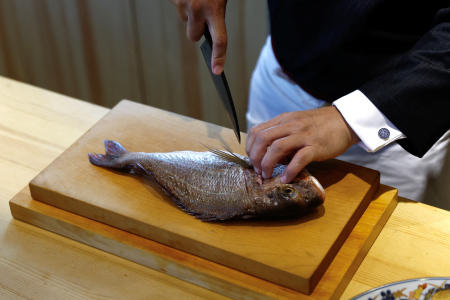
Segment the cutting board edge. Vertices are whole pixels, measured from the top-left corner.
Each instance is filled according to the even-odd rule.
[[[80,208],[76,205],[70,205],[73,201],[67,201],[70,197],[48,190],[45,186],[36,185],[35,181],[31,181],[29,185],[30,192],[33,199],[60,209],[89,219],[117,229],[125,231],[131,234],[135,234],[143,238],[151,240],[190,254],[198,256],[211,261],[220,261],[217,257],[226,258],[225,263],[222,259],[223,264],[240,271],[240,265],[243,262],[252,267],[251,275],[273,282],[275,281],[284,286],[305,293],[309,294],[314,288],[311,283],[311,277],[315,273],[311,272],[310,276],[301,277],[300,275],[294,273],[290,273],[235,254],[213,246],[195,241],[200,246],[197,248],[203,248],[202,253],[192,253],[185,247],[175,247],[166,236],[168,231],[134,220],[130,221],[130,220],[115,212],[108,211],[108,215],[102,212],[107,211],[102,207],[94,206],[87,202],[84,206]],[[110,225],[111,220],[105,219],[98,219],[97,215],[107,216],[109,218],[113,217],[122,221],[122,223],[126,223],[133,228],[140,228],[142,232],[149,231],[148,228],[152,228],[153,240],[145,234],[133,233],[123,228]],[[194,242],[190,239],[178,235],[178,241],[183,241],[188,244]],[[89,207],[96,207],[95,213],[91,214]],[[52,197],[47,197],[48,192],[52,194]],[[177,235],[176,233],[170,232],[171,235]],[[154,235],[156,231],[159,235]],[[213,257],[209,253],[215,254]]]
[[[277,285],[216,263],[207,261],[206,264],[202,264],[203,259],[137,236],[98,222],[59,209],[32,199],[27,186],[9,201],[9,205],[14,218],[50,231],[145,266],[222,294],[232,297],[241,297],[247,295],[251,298],[264,299],[338,299],[385,224],[396,206],[397,193],[390,195],[394,189],[381,185],[382,193],[389,195],[377,195],[378,198],[370,202],[369,207],[353,230],[311,295],[306,295]],[[93,233],[91,223],[101,229],[100,234],[106,239],[113,239],[117,242],[127,246],[154,251],[164,259],[177,263],[183,267],[192,268],[192,272],[162,265],[151,259],[144,261],[129,256],[127,251],[118,250],[112,251],[106,242],[99,242],[97,238],[98,232]],[[78,234],[80,229],[88,231],[86,239],[82,239]],[[167,248],[182,256],[169,257]],[[58,226],[54,227],[45,220],[58,221]],[[229,273],[219,274],[221,270],[225,270]],[[193,274],[202,277],[192,279]],[[124,236],[128,237],[126,241],[120,240]],[[149,253],[147,251],[143,257],[148,257]],[[370,230],[369,237],[364,235]],[[149,245],[156,245],[156,247],[146,247]],[[201,278],[205,278],[207,282],[203,282]],[[66,216],[74,217],[68,220]],[[192,259],[185,259],[186,255]],[[71,232],[72,228],[76,233]]]
[[[181,115],[176,113],[152,106],[152,108],[171,115],[179,117],[180,116],[188,120],[194,121],[201,122],[210,126],[218,128],[224,129],[234,136],[235,136],[234,131],[231,127],[226,127],[212,123],[214,122],[205,121],[192,117],[184,115]],[[138,104],[138,105],[143,107],[147,107],[150,105],[142,104],[142,103],[131,100],[125,98],[125,99],[120,100],[113,108],[114,110],[117,106],[122,105],[120,106],[129,105],[134,105]],[[240,131],[241,135],[246,135],[247,133],[243,131]]]
[[[398,189],[393,189],[395,192],[393,196],[392,195],[392,200],[383,207],[384,209],[380,215],[377,222],[374,224],[373,228],[366,238],[358,254],[354,258],[352,263],[342,277],[342,281],[344,284],[339,285],[330,298],[331,299],[338,299],[342,294],[349,283],[372,246],[393,212],[397,206],[398,202]],[[373,203],[372,202],[368,204],[373,206],[373,210],[377,209],[380,210],[381,204],[379,203]],[[387,187],[380,184],[380,190],[382,186],[383,188]]]
[[[284,299],[298,299],[303,293],[251,275],[182,251],[157,242],[81,216],[33,199],[30,194],[26,200],[28,185],[13,197],[9,202],[11,214],[16,219],[74,240],[153,269],[216,292],[221,291],[229,296],[240,297],[247,295],[252,299],[277,299],[279,295]],[[140,260],[136,254],[132,257],[125,255],[126,251],[119,250],[113,251],[107,247],[111,240],[125,246],[129,250],[130,248],[144,251]],[[89,229],[89,225],[86,226],[82,223],[92,223],[103,229],[107,242],[98,241],[98,233]],[[261,282],[270,289],[262,289],[257,286],[243,284],[241,276],[247,280]],[[126,235],[131,241],[117,241],[117,235]],[[219,270],[224,270],[229,274],[224,276],[217,276]],[[201,279],[206,278],[210,281],[212,276],[214,280],[209,284],[204,284]],[[87,233],[84,238],[79,236],[80,229]],[[75,219],[70,220],[64,219],[63,215],[69,215]],[[171,264],[183,267],[183,271],[172,267]],[[42,210],[42,206],[53,212],[49,214]],[[146,259],[149,254],[151,250],[151,259]],[[193,279],[192,275],[200,276]],[[211,284],[215,287],[211,289]]]
[[[311,281],[312,289],[314,289],[329,265],[345,241],[351,233],[372,200],[373,200],[376,193],[380,187],[380,174],[381,173],[377,172],[375,177],[373,183],[363,199],[355,210],[351,218],[344,227],[340,234],[334,243],[330,248],[324,259],[318,267],[312,276]]]
[[[98,123],[105,119],[111,118],[111,113],[114,113],[113,110],[118,107],[121,107],[121,109],[125,109],[129,106],[131,107],[136,105],[137,103],[126,99],[119,102],[114,108],[114,109],[107,113]],[[302,280],[304,279],[310,282],[305,289],[301,289],[304,291],[313,290],[312,286],[312,280],[309,280],[314,276],[314,272],[312,272],[306,276],[304,274],[300,279]],[[78,139],[73,144],[79,143],[95,126],[97,123]],[[279,272],[285,273],[289,275],[292,273],[287,273],[283,270],[277,269],[273,269]],[[170,113],[171,115],[178,116],[177,114],[168,112],[158,109],[158,110],[166,113]],[[202,122],[200,121],[189,117],[181,116],[184,118],[188,118],[195,121]],[[56,206],[65,209],[66,202],[65,205],[54,205]],[[321,271],[322,275],[326,268],[321,267]],[[288,282],[292,282],[292,277],[285,281]],[[146,105],[138,104],[143,107],[146,107]],[[36,178],[31,182],[36,182]],[[316,267],[316,272],[320,268]],[[277,278],[280,278],[280,276],[273,276]],[[320,276],[316,276],[318,281]],[[42,173],[46,171],[48,167],[42,172]],[[290,286],[290,283],[284,285]],[[333,245],[337,243],[335,240]],[[213,124],[212,125],[219,127],[221,127]],[[236,256],[240,258],[243,256]],[[325,264],[327,265],[330,263],[328,262]],[[37,177],[42,174],[40,173]],[[31,187],[33,185],[30,185],[30,189]],[[218,247],[214,249],[219,249]],[[74,145],[72,144],[71,148]],[[298,277],[295,278],[298,279]]]

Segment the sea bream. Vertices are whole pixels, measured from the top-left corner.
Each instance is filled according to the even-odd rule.
[[[105,154],[99,154],[89,153],[89,159],[92,164],[99,166],[116,169],[139,175],[151,175],[163,189],[182,210],[204,221],[222,221],[232,219],[243,219],[259,217],[288,217],[304,215],[323,203],[325,196],[324,189],[314,177],[304,170],[289,184],[284,184],[279,181],[285,166],[280,164],[275,168],[272,178],[263,180],[253,169],[248,158],[225,150],[212,150],[203,152],[183,151],[159,153],[129,152],[117,142],[106,140],[105,145]]]

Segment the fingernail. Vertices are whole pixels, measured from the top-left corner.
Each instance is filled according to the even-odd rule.
[[[287,176],[286,175],[282,175],[280,179],[281,181],[281,183],[287,183]]]
[[[214,74],[219,75],[221,72],[221,67],[219,66],[214,66],[213,71]]]
[[[256,167],[254,167],[254,171],[258,174],[260,174],[261,173],[259,169]]]
[[[268,177],[264,171],[262,173],[262,177],[265,179],[269,178]]]

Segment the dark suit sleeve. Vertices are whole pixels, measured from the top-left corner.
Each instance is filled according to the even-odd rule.
[[[406,53],[395,60],[389,70],[363,85],[360,89],[374,104],[381,111],[405,134],[407,138],[399,141],[400,145],[411,154],[422,157],[432,146],[450,127],[450,7],[437,11],[432,28]]]

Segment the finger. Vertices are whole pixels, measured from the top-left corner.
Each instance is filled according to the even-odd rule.
[[[290,137],[286,137],[279,139],[275,140],[271,145],[265,154],[261,162],[262,176],[266,179],[272,177],[273,170],[276,164],[280,162],[284,158],[286,157],[294,151],[299,148],[298,142],[296,137],[288,136]]]
[[[248,134],[247,140],[246,143],[246,153],[248,154],[250,153],[257,135],[262,131],[280,124],[279,118],[277,117],[274,118],[270,120],[259,124],[251,128]]]
[[[225,12],[223,8],[217,12],[217,14],[208,19],[208,24],[213,44],[212,49],[212,53],[211,62],[212,72],[217,75],[221,74],[224,68],[226,56],[227,42],[227,35],[225,21]]]
[[[258,174],[261,169],[261,162],[263,158],[267,151],[267,149],[274,141],[287,136],[290,132],[287,127],[283,126],[275,126],[264,130],[258,133],[253,144],[251,151],[249,152],[249,156],[251,163],[254,167]]]
[[[186,8],[184,4],[177,4],[173,1],[171,0],[172,4],[174,4],[176,7],[179,17],[183,22],[187,22],[188,18],[188,16],[186,12]]]
[[[290,120],[291,113],[289,112],[285,112],[268,121],[261,123],[254,127],[250,129],[246,144],[246,151],[248,155],[251,151],[257,135],[262,131],[275,126],[279,125],[283,122]]]
[[[306,146],[297,151],[297,152],[294,156],[291,161],[286,168],[281,178],[281,183],[288,183],[292,181],[296,177],[298,173],[302,170],[313,160],[314,156],[313,148],[310,146]]]
[[[188,15],[187,27],[186,29],[188,38],[192,41],[198,41],[202,36],[204,32],[205,28],[205,19],[199,14],[192,14],[192,13]]]

